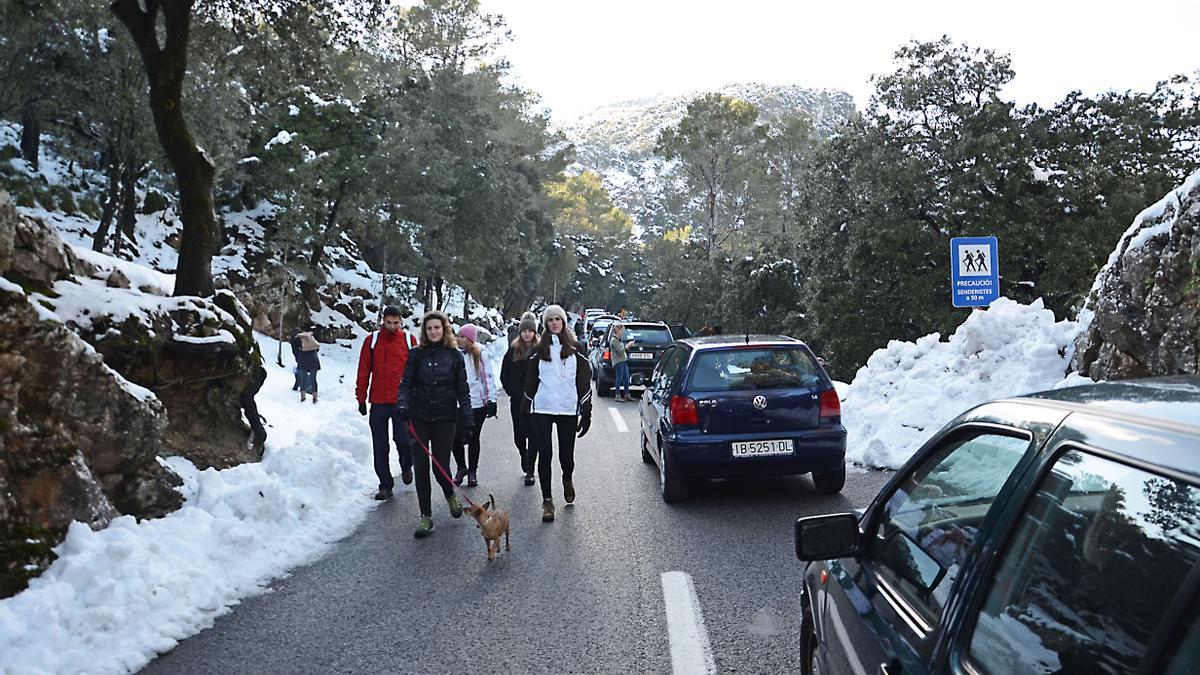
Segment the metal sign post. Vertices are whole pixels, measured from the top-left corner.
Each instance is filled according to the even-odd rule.
[[[956,237],[951,239],[950,249],[952,273],[952,303],[954,307],[986,307],[1000,296],[998,266],[998,244],[995,236],[985,237]]]

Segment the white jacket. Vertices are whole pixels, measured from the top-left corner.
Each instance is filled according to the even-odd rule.
[[[537,368],[540,382],[532,403],[531,412],[550,415],[578,415],[579,401],[576,379],[577,364],[575,354],[565,360],[561,359],[561,348],[558,336],[554,335],[550,350],[551,358],[548,362],[535,358],[533,366]]]
[[[482,379],[477,373],[472,356],[464,350],[463,355],[465,360],[467,380],[470,390],[471,404],[472,410],[484,407],[487,402],[496,402],[498,397],[498,389],[486,353],[481,356],[481,363],[484,371]]]

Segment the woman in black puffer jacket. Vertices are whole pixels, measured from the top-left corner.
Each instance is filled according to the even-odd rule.
[[[461,424],[465,435],[474,423],[463,355],[458,349],[447,318],[442,312],[432,311],[423,316],[420,345],[410,353],[398,394],[397,415],[403,420],[411,420],[419,441],[428,449],[442,466],[442,470],[435,469],[434,475],[447,500],[451,516],[458,519],[462,513],[462,506],[454,491],[453,482],[442,472],[447,467],[456,436],[456,425]],[[429,457],[419,447],[412,454],[421,519],[414,536],[421,539],[432,533],[430,467]]]
[[[521,413],[521,406],[524,396],[525,379],[530,360],[531,351],[536,346],[537,332],[537,317],[531,312],[524,312],[518,327],[518,334],[511,344],[502,363],[500,379],[503,388],[510,398],[510,410],[513,427],[513,438],[521,459],[521,467],[525,474],[524,482],[527,487],[535,484],[534,476],[536,453],[531,450],[529,445],[528,416]]]

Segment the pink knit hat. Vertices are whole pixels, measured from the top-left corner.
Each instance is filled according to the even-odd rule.
[[[458,336],[473,344],[476,341],[477,333],[477,327],[473,324],[465,324],[458,329]]]

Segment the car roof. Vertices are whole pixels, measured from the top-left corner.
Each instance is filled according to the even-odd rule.
[[[678,341],[697,349],[704,349],[739,346],[792,346],[803,345],[804,343],[791,337],[778,335],[767,335],[753,334],[748,336],[744,334],[731,334],[727,335],[699,336],[686,338]]]
[[[1200,436],[1200,376],[1174,376],[1089,384],[1031,394],[1023,398],[1083,412],[1131,418],[1150,424],[1188,427],[1192,433]]]
[[[621,322],[626,328],[634,327],[635,328],[669,328],[666,324],[661,322],[641,321],[635,321],[629,320]]]

